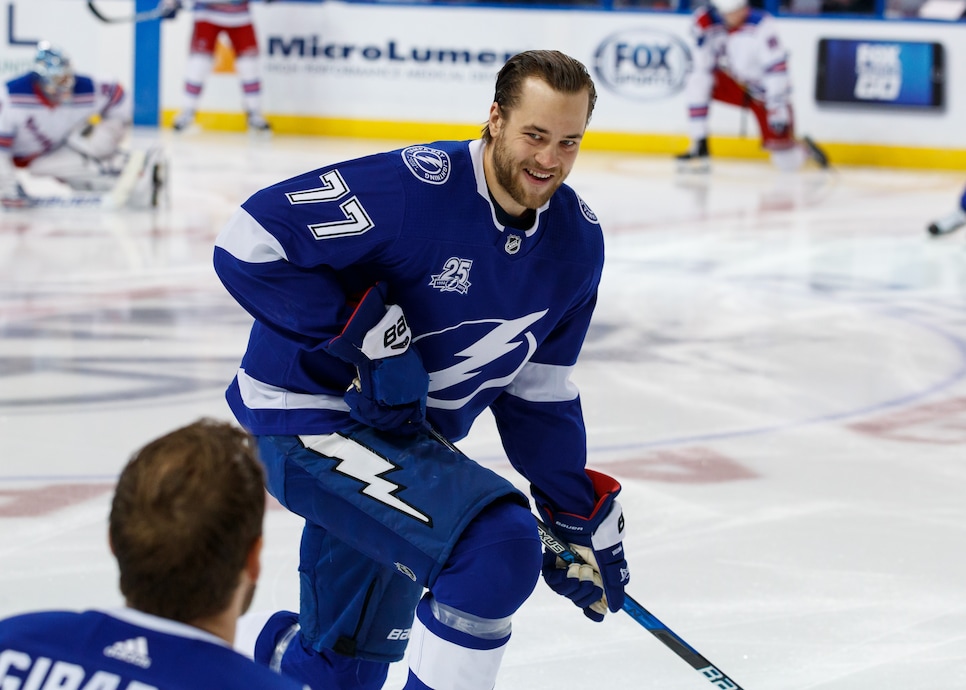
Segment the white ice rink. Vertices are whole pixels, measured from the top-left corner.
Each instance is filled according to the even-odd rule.
[[[850,168],[781,175],[764,162],[717,161],[708,177],[676,177],[671,159],[584,151],[569,181],[603,220],[608,254],[598,309],[577,373],[590,438],[590,462],[622,479],[632,596],[747,690],[963,690],[966,686],[966,236],[928,237],[924,225],[954,208],[966,174]],[[156,212],[44,211],[0,213],[0,616],[38,608],[117,606],[116,570],[106,545],[106,518],[113,481],[130,453],[144,442],[203,415],[230,419],[222,394],[245,347],[249,319],[218,284],[210,265],[213,239],[233,209],[257,188],[326,163],[408,143],[194,133],[178,138],[164,132],[172,166],[170,208]],[[619,613],[596,625],[542,584],[518,614],[498,686],[502,690],[708,689],[712,685],[629,617]],[[298,521],[277,506],[268,515],[264,572],[254,609],[297,608]],[[483,418],[461,448],[513,480],[490,421]],[[401,688],[406,668],[396,664],[387,687]]]

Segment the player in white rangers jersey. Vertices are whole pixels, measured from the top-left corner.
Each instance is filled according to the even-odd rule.
[[[686,91],[689,114],[690,149],[677,157],[684,169],[704,170],[708,168],[708,115],[712,100],[750,109],[759,124],[763,147],[769,151],[772,162],[781,170],[796,170],[812,159],[822,168],[829,166],[827,156],[808,136],[799,141],[795,139],[793,109],[791,99],[792,88],[787,69],[788,55],[779,38],[775,21],[768,12],[748,7],[748,0],[712,0],[712,5],[698,9],[693,16],[692,30],[694,66]]]
[[[160,148],[125,151],[121,144],[129,129],[131,108],[123,87],[116,81],[100,80],[75,73],[67,54],[45,42],[38,44],[33,71],[4,83],[0,98],[0,203],[6,208],[29,207],[40,201],[26,193],[15,171],[19,168],[34,176],[54,178],[76,191],[93,193],[89,198],[111,207],[157,205],[158,194],[164,179],[164,163]]]
[[[235,54],[235,67],[239,76],[248,128],[254,131],[269,132],[271,128],[261,113],[261,80],[258,62],[259,51],[257,39],[250,12],[248,0],[227,0],[215,1],[195,0],[193,7],[194,23],[186,69],[183,110],[175,117],[173,126],[176,131],[184,130],[194,122],[204,83],[211,71],[214,63],[214,53],[219,35],[226,35]],[[185,4],[180,0],[163,0],[163,6],[170,8],[172,17]]]
[[[120,589],[127,607],[111,610],[26,612],[0,621],[0,689],[219,690],[311,690],[232,650],[238,618],[250,604],[259,575],[265,502],[264,479],[250,436],[229,423],[203,419],[149,442],[131,458],[119,476],[108,521],[110,545],[120,568]]]

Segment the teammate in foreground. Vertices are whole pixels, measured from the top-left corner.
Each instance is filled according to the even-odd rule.
[[[966,190],[965,188],[959,202],[959,207],[947,215],[929,224],[927,231],[933,235],[940,235],[952,232],[965,225],[966,225]]]
[[[270,493],[306,520],[301,547],[301,611],[279,612],[268,621],[255,645],[255,659],[273,659],[282,672],[324,688],[381,688],[391,663],[412,643],[407,690],[491,690],[511,633],[511,617],[531,593],[542,567],[546,581],[597,621],[622,607],[629,573],[622,546],[624,524],[615,479],[587,469],[585,431],[578,392],[569,380],[594,310],[603,261],[602,233],[596,215],[564,182],[572,168],[596,100],[596,89],[583,64],[557,51],[529,51],[512,57],[500,70],[482,139],[417,145],[320,168],[259,191],[236,212],[216,241],[214,265],[224,285],[255,320],[245,356],[226,397],[241,423],[257,435]],[[592,566],[566,568],[542,551],[527,498],[500,476],[462,455],[447,443],[466,436],[475,418],[489,408],[495,418],[507,457],[529,483],[537,511],[562,539],[578,546]]]
[[[184,107],[174,120],[173,128],[177,131],[185,130],[194,122],[204,83],[211,71],[214,63],[214,53],[219,35],[223,34],[228,37],[235,55],[235,67],[239,76],[248,129],[258,132],[268,132],[272,129],[261,113],[261,80],[258,62],[259,52],[255,30],[252,22],[248,0],[221,0],[214,2],[195,0],[193,4],[193,14],[194,22],[185,77]],[[171,11],[172,18],[183,5],[182,0],[161,0]]]
[[[271,671],[232,650],[237,619],[251,601],[259,574],[265,497],[262,472],[250,436],[231,424],[203,419],[154,440],[135,453],[119,477],[109,517],[109,540],[120,570],[120,588],[128,607],[112,610],[30,612],[0,621],[0,688],[170,688],[208,690],[219,688],[297,690],[304,686]]]
[[[36,177],[53,178],[67,185],[71,190],[91,193],[90,198],[107,208],[157,206],[164,179],[165,165],[161,149],[125,150],[121,143],[130,128],[131,106],[124,89],[117,81],[100,80],[75,73],[70,60],[64,52],[42,41],[38,46],[33,71],[6,82],[0,96],[0,204],[6,208],[22,208],[34,206],[40,201],[28,195],[18,178],[17,167]]]
[[[709,169],[708,122],[710,103],[714,100],[750,109],[759,124],[763,147],[769,151],[772,163],[781,170],[798,170],[810,159],[823,168],[828,167],[827,155],[809,138],[795,139],[793,110],[791,102],[792,87],[787,70],[787,53],[779,39],[774,19],[767,12],[749,7],[747,0],[712,0],[712,5],[700,8],[693,15],[692,30],[694,65],[686,90],[689,113],[690,149],[677,157],[681,170],[705,171]]]

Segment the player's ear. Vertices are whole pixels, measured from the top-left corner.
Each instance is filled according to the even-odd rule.
[[[257,583],[260,573],[260,559],[264,541],[262,536],[259,536],[253,544],[246,559],[245,566],[245,570],[249,577],[252,583]]]
[[[491,105],[489,113],[488,123],[489,131],[491,136],[496,136],[503,126],[504,120],[502,111],[498,103],[495,100]]]

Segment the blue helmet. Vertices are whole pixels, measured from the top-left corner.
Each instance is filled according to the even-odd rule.
[[[62,50],[54,47],[47,41],[41,41],[38,45],[33,70],[36,76],[37,82],[43,91],[53,102],[58,103],[66,99],[72,94],[75,82],[75,77],[70,60]]]

